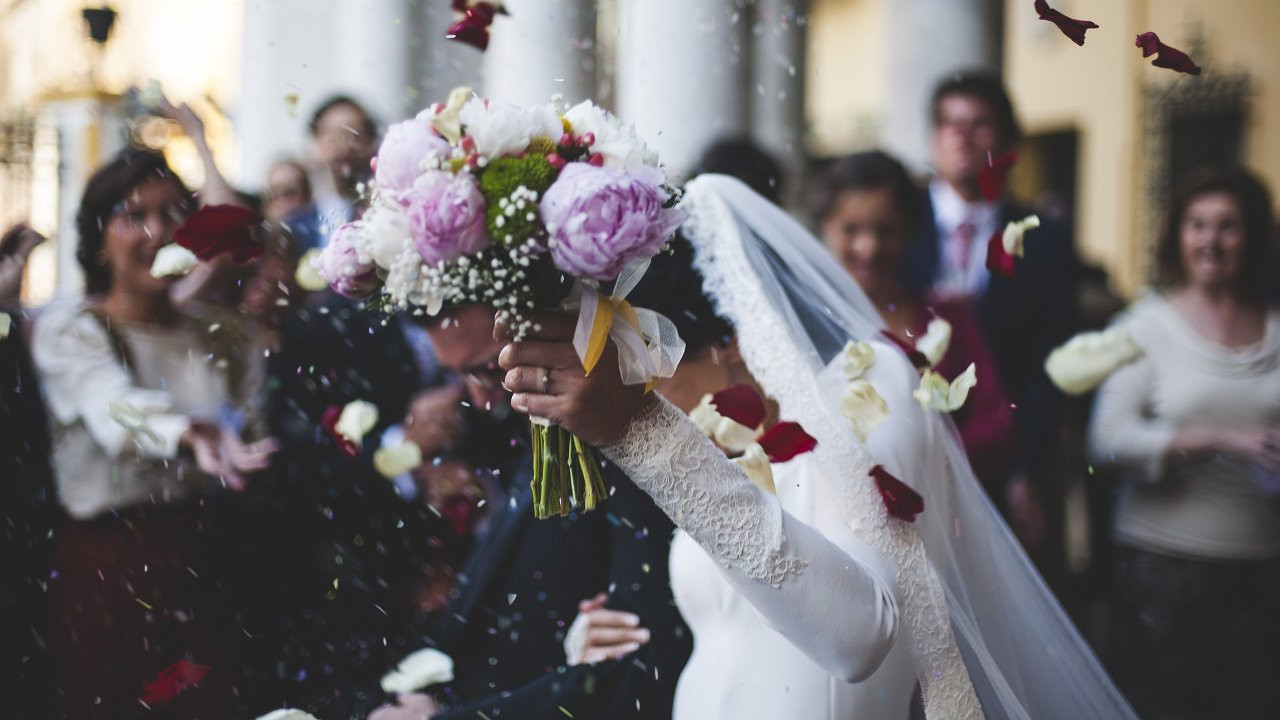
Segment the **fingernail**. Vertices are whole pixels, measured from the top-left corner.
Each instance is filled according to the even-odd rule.
[[[647,643],[650,639],[650,630],[642,628],[633,633],[633,636],[638,643]]]
[[[627,624],[633,627],[638,626],[640,620],[638,616],[633,614],[628,614],[625,618]]]

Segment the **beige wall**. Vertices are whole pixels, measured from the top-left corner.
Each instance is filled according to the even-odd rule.
[[[875,145],[885,104],[887,52],[884,38],[886,31],[886,3],[902,0],[814,0],[810,14],[806,64],[806,116],[810,130],[808,141],[810,153],[828,155]]]

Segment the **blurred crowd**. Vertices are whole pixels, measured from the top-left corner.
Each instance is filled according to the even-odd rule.
[[[335,97],[316,108],[310,124],[312,158],[276,161],[259,196],[237,192],[219,174],[199,119],[186,105],[160,109],[196,144],[204,161],[205,183],[193,192],[155,151],[128,148],[99,168],[86,185],[75,226],[86,295],[36,309],[18,305],[23,263],[42,237],[21,224],[0,238],[0,307],[13,321],[0,345],[1,644],[7,649],[0,673],[23,717],[251,717],[283,704],[307,708],[323,718],[363,717],[387,700],[378,679],[407,652],[434,643],[466,581],[466,564],[489,543],[487,520],[508,496],[508,470],[528,431],[489,400],[503,374],[492,362],[441,357],[430,330],[409,314],[388,315],[327,291],[307,292],[295,278],[301,257],[359,214],[380,125],[352,98]],[[986,491],[1143,717],[1237,717],[1280,668],[1280,436],[1280,292],[1272,195],[1256,176],[1242,168],[1205,169],[1185,178],[1173,196],[1157,251],[1158,284],[1124,311],[1099,270],[1082,265],[1074,250],[1070,209],[1021,206],[1016,185],[994,199],[984,196],[978,175],[1021,139],[1015,109],[997,78],[971,72],[946,78],[932,96],[932,174],[921,180],[885,151],[867,151],[823,163],[805,182],[806,208],[796,210],[881,312],[887,331],[909,345],[938,317],[950,323],[953,339],[935,370],[949,380],[974,363],[978,382],[953,424]],[[155,255],[196,207],[239,204],[260,214],[261,257],[242,265],[220,258],[179,279],[151,275]],[[1068,397],[1045,374],[1044,359],[1076,333],[1109,325],[1123,327],[1146,352],[1088,396]],[[697,171],[732,174],[775,202],[783,196],[783,166],[746,140],[726,139],[709,147]],[[140,681],[193,651],[195,662],[218,669],[200,689],[156,710],[139,704]],[[1041,217],[1013,276],[987,270],[988,237],[1032,213]],[[358,398],[377,406],[378,422],[359,448],[345,447],[323,428],[322,417]],[[375,469],[374,452],[408,440],[428,459],[411,473],[389,478]],[[1083,537],[1087,564],[1067,563],[1069,537]]]

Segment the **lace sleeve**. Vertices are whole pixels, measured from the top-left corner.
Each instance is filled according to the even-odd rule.
[[[897,629],[897,603],[892,576],[872,550],[850,555],[813,528],[785,513],[776,497],[761,490],[675,407],[660,397],[634,420],[622,442],[601,450],[633,480],[680,527],[724,568],[726,577],[771,626],[834,675],[851,682],[865,679],[878,667],[890,649]]]

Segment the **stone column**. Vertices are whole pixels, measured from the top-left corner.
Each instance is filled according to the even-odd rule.
[[[933,86],[948,73],[976,68],[999,72],[1002,35],[1002,2],[998,0],[914,0],[886,2],[888,18],[888,63],[887,104],[881,142],[916,170],[926,168],[929,156],[929,133],[931,126],[928,105]]]
[[[640,135],[658,152],[677,180],[688,174],[708,144],[721,137],[747,135],[750,120],[747,81],[751,67],[749,44],[750,6],[741,0],[621,0],[618,44],[616,110],[626,122],[634,122]]]
[[[522,106],[545,102],[553,95],[560,94],[570,103],[594,97],[596,88],[596,64],[595,53],[596,15],[594,3],[589,0],[504,0],[511,17],[498,16],[492,26],[490,47],[484,55],[483,94],[491,98],[505,100]]]
[[[440,0],[425,0],[417,14],[418,30],[411,34],[411,46],[414,52],[415,84],[422,94],[418,106],[419,110],[434,102],[443,102],[454,87],[466,86],[480,90],[484,56],[479,50],[458,42],[448,40],[444,37],[448,27],[455,21],[456,15],[448,2]]]
[[[786,177],[784,195],[787,200],[798,198],[800,174],[806,161],[803,142],[805,134],[804,101],[805,43],[809,0],[758,0],[753,35],[753,71],[751,97],[752,138],[784,165]]]

